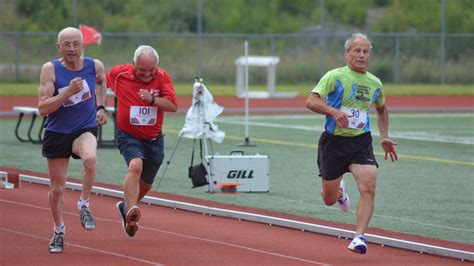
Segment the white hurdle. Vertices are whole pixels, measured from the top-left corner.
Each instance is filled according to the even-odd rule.
[[[8,179],[8,173],[3,171],[0,171],[0,189],[12,189],[14,188],[14,184],[9,182]]]

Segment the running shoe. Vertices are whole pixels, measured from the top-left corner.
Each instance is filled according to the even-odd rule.
[[[133,237],[138,229],[138,221],[139,221],[141,217],[140,210],[137,206],[133,206],[125,215],[124,205],[125,207],[125,202],[121,201],[119,201],[116,205],[116,209],[121,219],[122,229],[126,232],[128,236]]]
[[[141,217],[141,213],[139,208],[137,206],[133,206],[133,207],[129,209],[126,215],[126,225],[127,223],[126,229],[128,233],[130,236],[134,236],[136,232],[138,229],[138,221],[139,221]]]
[[[352,240],[348,247],[348,249],[352,251],[353,252],[360,254],[366,254],[367,250],[367,242],[363,235],[359,235]]]
[[[65,237],[64,233],[54,233],[54,234],[49,244],[49,248],[48,248],[50,253],[61,253],[63,252],[64,244],[64,237]]]
[[[91,230],[95,229],[96,225],[95,219],[92,214],[90,210],[90,209],[85,206],[82,206],[79,211],[80,221],[82,226],[87,230]]]
[[[345,191],[345,183],[343,179],[341,179],[339,191],[343,194],[338,198],[337,202],[342,212],[346,212],[349,210],[350,204],[350,199],[348,195]]]

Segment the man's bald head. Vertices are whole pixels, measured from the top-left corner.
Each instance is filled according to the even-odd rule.
[[[61,43],[62,39],[66,38],[64,37],[69,37],[73,36],[74,37],[79,36],[81,43],[83,43],[83,38],[82,33],[79,29],[72,27],[68,27],[63,29],[58,33],[58,43]]]

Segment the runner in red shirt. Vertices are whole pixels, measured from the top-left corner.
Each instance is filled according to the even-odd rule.
[[[108,87],[114,92],[118,100],[117,121],[117,134],[116,138],[118,147],[128,166],[128,170],[123,184],[124,200],[117,203],[116,207],[122,221],[123,230],[132,238],[138,229],[138,222],[141,216],[137,203],[142,199],[151,188],[155,177],[163,161],[164,156],[163,143],[163,136],[161,132],[165,112],[176,112],[178,108],[177,100],[172,81],[167,72],[158,67],[159,57],[155,49],[150,46],[142,45],[137,48],[134,54],[133,63],[114,66],[106,75]]]

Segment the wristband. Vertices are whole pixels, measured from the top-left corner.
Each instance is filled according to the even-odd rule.
[[[154,105],[155,101],[155,96],[152,96],[152,98],[150,104],[153,105]]]
[[[105,111],[105,106],[103,105],[99,105],[96,107],[96,111],[102,110],[101,109]]]

